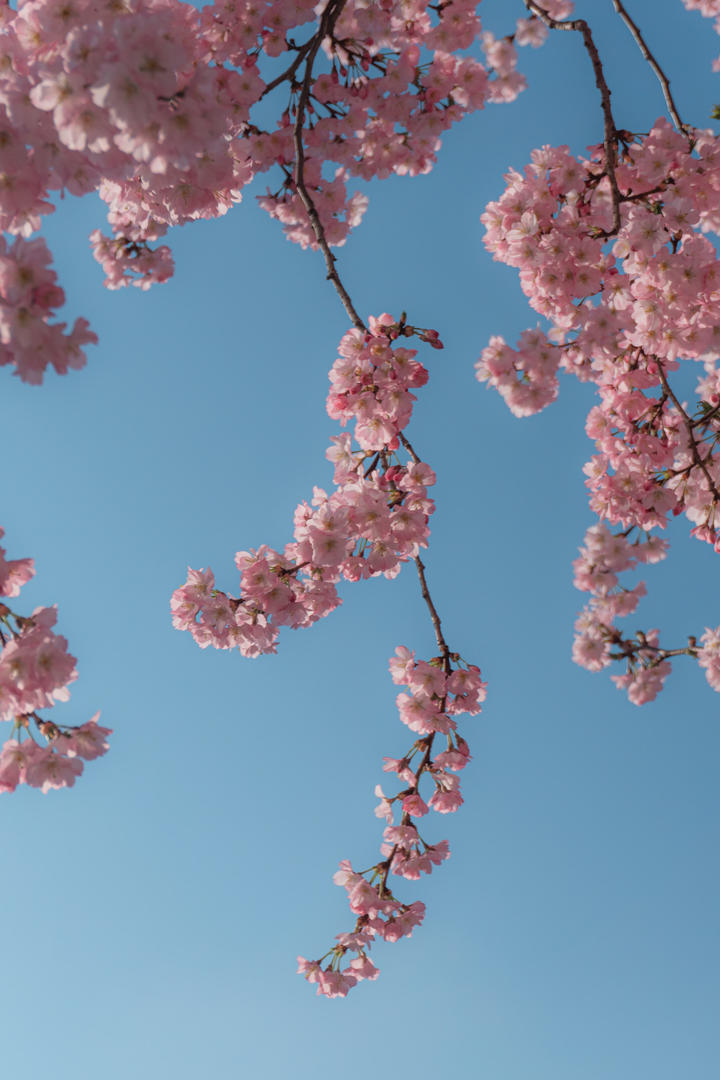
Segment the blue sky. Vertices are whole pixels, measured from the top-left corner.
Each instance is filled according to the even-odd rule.
[[[572,625],[583,598],[572,586],[571,562],[590,522],[581,469],[591,450],[583,429],[593,390],[566,379],[556,405],[522,422],[473,378],[473,363],[493,332],[513,339],[535,320],[512,272],[484,252],[479,216],[508,166],[523,167],[535,145],[568,143],[576,151],[601,138],[601,115],[586,56],[569,33],[520,58],[532,86],[514,105],[489,108],[446,136],[439,164],[430,176],[371,184],[367,218],[339,254],[342,272],[361,314],[407,311],[411,322],[437,327],[447,348],[423,356],[432,377],[420,394],[409,437],[440,477],[426,567],[450,645],[481,667],[490,685],[486,709],[464,727],[473,752],[461,813],[432,823],[454,854],[438,873],[402,894],[427,902],[427,919],[411,940],[374,950],[382,975],[341,1001],[320,1000],[294,972],[296,953],[318,956],[350,922],[343,892],[330,881],[341,857],[366,866],[375,860],[381,831],[373,813],[382,757],[402,754],[406,741],[386,663],[399,643],[432,655],[433,635],[412,573],[344,588],[342,609],[310,630],[282,634],[278,655],[254,661],[198,648],[169,624],[168,598],[190,566],[212,566],[221,585],[235,589],[234,551],[289,540],[294,506],[332,476],[323,452],[337,429],[324,410],[328,370],[347,322],[317,255],[293,247],[253,201],[254,189],[225,220],[189,226],[171,236],[177,276],[148,292],[107,293],[85,237],[103,221],[98,200],[66,200],[46,225],[68,300],[67,316],[86,315],[101,338],[85,370],[32,389],[7,375],[3,526],[10,557],[34,556],[38,577],[22,592],[23,610],[55,601],[81,675],[61,718],[80,723],[100,707],[113,747],[70,792],[19,791],[2,799],[4,1069],[16,1080],[86,1078],[359,1078],[373,1068],[430,1079],[442,1072],[504,1080],[712,1080],[719,1050],[718,699],[693,664],[679,662],[658,702],[638,710],[603,675],[591,675],[570,663]],[[720,45],[707,20],[686,14],[679,0],[634,0],[629,6],[671,74],[682,115],[704,126],[720,90],[709,66]],[[677,522],[669,562],[650,568],[637,625],[662,627],[674,641],[718,623],[715,558]],[[606,2],[577,5],[592,15],[621,126],[642,132],[663,112],[660,92]],[[485,0],[487,25],[505,33],[523,6]]]

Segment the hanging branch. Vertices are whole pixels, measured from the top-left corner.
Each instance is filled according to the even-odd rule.
[[[294,181],[297,193],[306,211],[319,246],[323,254],[327,270],[327,278],[332,282],[351,321],[356,328],[366,332],[367,328],[357,312],[336,268],[336,259],[330,249],[317,209],[305,183],[304,176],[305,155],[303,137],[303,126],[313,78],[313,67],[316,56],[322,42],[327,37],[331,37],[334,26],[342,11],[347,0],[331,0],[321,18],[318,30],[307,55],[304,77],[297,107],[297,112],[293,134],[296,156]]]

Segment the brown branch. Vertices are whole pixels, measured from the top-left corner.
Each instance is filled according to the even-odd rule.
[[[720,404],[718,404],[696,419],[692,421],[692,427],[704,426],[712,422],[712,420],[717,419],[720,412]],[[706,438],[710,436],[705,436]]]
[[[363,477],[365,479],[375,470],[378,464],[380,456],[379,452],[375,454],[367,468],[364,472]]]
[[[648,670],[658,666],[669,658],[685,655],[693,657],[697,657],[697,648],[689,646],[684,648],[670,649],[655,647],[645,643],[640,644],[630,641],[623,641],[617,644],[622,647],[623,651],[619,653],[609,653],[610,659],[615,660],[627,660],[629,664],[636,664],[640,662],[641,667]],[[644,663],[636,654],[642,651],[651,651],[656,654],[648,664]]]
[[[330,0],[322,15],[318,29],[307,54],[304,77],[297,107],[297,113],[293,134],[296,156],[294,181],[297,193],[305,209],[318,244],[323,254],[327,270],[327,278],[332,282],[351,321],[356,328],[365,332],[367,328],[358,314],[335,266],[336,259],[331,251],[314,202],[305,184],[304,175],[305,154],[303,139],[303,126],[310,95],[314,62],[322,41],[327,37],[332,35],[332,30],[344,7],[346,0]]]
[[[670,82],[648,47],[638,26],[630,16],[621,0],[611,0],[615,10],[627,27],[638,46],[643,56],[655,74],[660,84],[668,111],[677,129],[685,134],[688,134],[689,127],[681,119],[670,89]]]
[[[618,130],[613,115],[611,105],[611,92],[605,78],[601,60],[588,23],[583,19],[556,20],[543,8],[533,0],[525,0],[526,8],[538,17],[550,29],[556,30],[575,31],[581,33],[586,50],[590,58],[595,76],[595,81],[601,96],[604,121],[604,133],[603,144],[605,152],[605,167],[611,190],[613,209],[613,224],[611,229],[601,233],[607,237],[617,234],[620,228],[620,204],[622,200],[616,177],[617,143]]]
[[[443,659],[443,667],[447,675],[450,671],[450,650],[445,640],[441,626],[441,621],[430,594],[425,575],[425,567],[419,555],[414,557],[421,588],[421,594],[428,608],[435,633],[436,640]]]
[[[412,446],[403,433],[404,432],[400,432],[398,438],[407,451],[415,464],[419,464],[421,460]]]
[[[274,89],[285,81],[292,81],[297,70],[313,44],[315,38],[311,38],[298,48],[298,53],[294,61],[290,64],[286,70],[266,85],[260,97],[260,100]]]

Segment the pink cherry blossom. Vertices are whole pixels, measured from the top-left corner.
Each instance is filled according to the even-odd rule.
[[[54,631],[58,613],[55,608],[37,608],[28,616],[19,615],[4,604],[0,604],[0,721],[12,723],[12,733],[0,749],[0,792],[11,792],[21,783],[47,790],[73,786],[84,767],[82,759],[91,760],[107,752],[110,730],[97,725],[98,713],[82,725],[61,724],[38,713],[70,698],[68,686],[76,677],[75,658],[68,653],[66,639]],[[34,572],[32,559],[5,560],[5,549],[0,548],[0,596],[15,597]]]

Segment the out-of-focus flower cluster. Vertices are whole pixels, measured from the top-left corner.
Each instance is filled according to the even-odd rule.
[[[540,46],[547,34],[537,17],[520,19],[514,31],[500,40],[482,29],[475,0],[454,0],[450,5],[392,0],[376,5],[360,0],[273,0],[265,4],[221,0],[198,7],[176,0],[77,0],[62,6],[51,0],[21,0],[0,14],[0,231],[29,239],[55,207],[50,195],[99,193],[107,205],[111,236],[94,229],[90,242],[111,289],[131,284],[145,289],[172,276],[173,262],[168,246],[156,244],[170,226],[226,214],[255,175],[269,171],[278,179],[258,201],[298,244],[317,248],[318,239],[298,188],[300,175],[328,244],[341,245],[366,210],[367,195],[351,188],[360,180],[429,172],[436,159],[442,132],[488,102],[511,102],[526,85],[517,68],[517,45]],[[0,248],[0,363],[11,363],[20,377],[38,383],[49,362],[61,373],[84,363],[83,346],[95,340],[84,319],[68,334],[48,316],[64,299],[47,268],[50,253],[38,241],[33,248]],[[35,282],[12,267],[32,249]],[[269,127],[264,99],[273,92],[279,101]],[[486,62],[466,52],[477,40]],[[572,5],[554,0],[553,11],[566,13]],[[29,299],[17,300],[18,285]]]
[[[107,737],[111,732],[97,724],[98,713],[81,726],[62,725],[39,715],[37,710],[46,710],[69,699],[69,684],[77,678],[76,661],[68,652],[66,639],[54,631],[57,615],[56,608],[37,608],[27,617],[15,614],[6,603],[0,601],[0,720],[12,724],[12,733],[0,750],[0,792],[13,791],[20,784],[26,783],[43,791],[74,785],[76,779],[83,771],[84,761],[96,758],[108,750]],[[5,560],[5,549],[0,547],[0,597],[13,598],[18,596],[22,587],[34,574],[33,561],[29,559]]]

